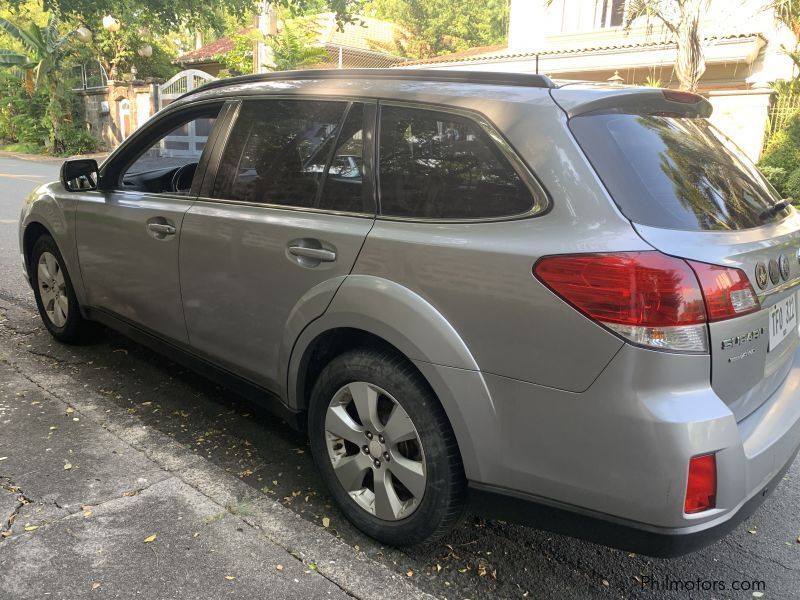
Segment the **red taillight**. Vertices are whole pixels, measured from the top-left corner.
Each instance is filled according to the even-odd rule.
[[[534,267],[534,274],[553,291],[590,317],[605,323],[640,326],[672,326],[705,323],[706,317],[702,294],[695,275],[685,261],[653,251],[605,254],[582,254],[546,257],[539,260]]]
[[[756,295],[745,273],[740,269],[688,261],[700,282],[706,302],[706,309],[709,321],[719,321],[746,314],[759,310],[760,306]]]
[[[715,508],[716,504],[717,475],[715,454],[692,457],[689,462],[689,469],[684,509],[685,513],[692,514]]]
[[[744,272],[738,269],[685,260],[665,255],[655,251],[564,255],[543,257],[534,265],[534,275],[556,294],[589,317],[602,323],[624,337],[640,345],[680,351],[708,352],[707,321],[718,321],[750,313],[759,309],[758,299]]]

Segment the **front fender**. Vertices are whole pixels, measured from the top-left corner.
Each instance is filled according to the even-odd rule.
[[[457,332],[437,309],[416,293],[392,281],[368,275],[350,275],[344,279],[325,313],[309,323],[296,340],[288,365],[287,395],[289,406],[296,409],[302,408],[302,399],[297,397],[297,383],[303,358],[317,337],[329,331],[340,328],[352,328],[368,332],[388,342],[410,359],[426,379],[441,402],[455,433],[468,478],[481,481],[497,455],[496,448],[497,432],[494,406],[476,361]]]
[[[60,182],[52,182],[36,188],[25,200],[20,217],[19,232],[19,243],[20,251],[24,262],[24,238],[26,230],[33,224],[37,223],[46,229],[54,239],[63,257],[79,303],[84,304],[84,291],[77,257],[75,239],[75,199],[70,197]],[[30,266],[23,262],[29,281]]]

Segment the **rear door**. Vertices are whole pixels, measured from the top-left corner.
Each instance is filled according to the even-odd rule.
[[[204,355],[268,389],[279,391],[278,359],[290,315],[302,306],[305,318],[315,318],[325,310],[343,277],[349,273],[375,219],[372,171],[372,129],[376,113],[375,104],[337,100],[276,98],[243,100],[219,158],[215,178],[207,178],[202,195],[184,217],[180,251],[180,280],[190,344]],[[348,161],[349,169],[331,167]]]
[[[569,126],[621,211],[630,219],[641,236],[654,247],[666,254],[717,265],[742,269],[760,301],[760,311],[709,323],[710,350],[712,357],[711,385],[740,421],[759,407],[780,384],[788,372],[798,347],[797,292],[800,281],[800,220],[797,211],[785,204],[766,180],[734,144],[702,118],[685,117],[671,112],[641,110],[629,115],[622,111],[597,111],[571,118]]]

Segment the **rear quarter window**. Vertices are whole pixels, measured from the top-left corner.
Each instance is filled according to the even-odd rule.
[[[570,122],[570,128],[612,197],[626,217],[635,223],[655,227],[683,230],[738,230],[752,228],[782,219],[788,214],[786,210],[768,211],[780,199],[756,168],[735,145],[704,119],[618,114],[596,114],[574,117]]]
[[[529,213],[535,206],[534,198],[526,184],[497,145],[477,123],[464,117],[440,111],[385,105],[381,107],[379,165],[381,214],[388,216],[446,220],[504,218]]]

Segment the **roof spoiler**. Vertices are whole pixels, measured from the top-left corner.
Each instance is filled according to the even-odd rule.
[[[700,95],[692,92],[655,88],[633,88],[613,91],[606,90],[599,94],[591,94],[588,98],[584,95],[565,101],[567,98],[561,97],[560,90],[553,90],[553,97],[569,118],[589,114],[611,114],[609,113],[652,115],[692,118],[708,118],[712,113],[713,107],[707,99]]]

